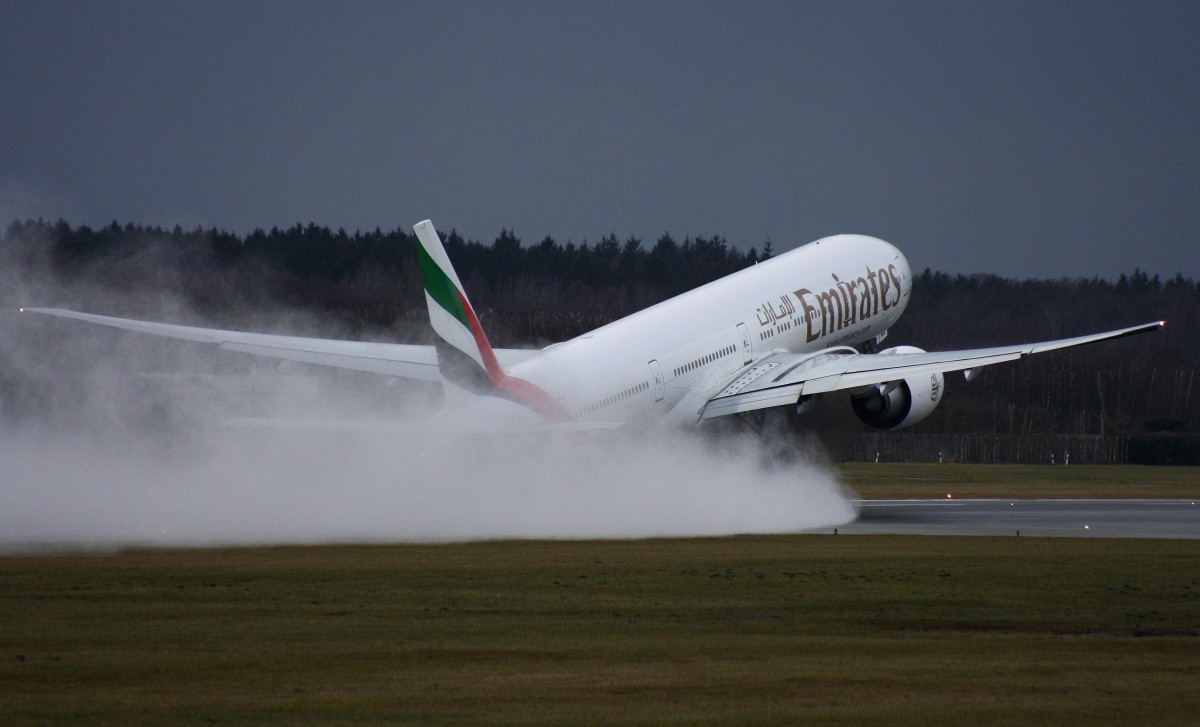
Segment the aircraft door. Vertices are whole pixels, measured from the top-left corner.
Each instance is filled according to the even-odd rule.
[[[652,360],[648,362],[651,372],[651,379],[653,383],[655,395],[655,401],[662,401],[665,395],[665,379],[663,375],[662,368],[657,360]]]
[[[743,364],[750,364],[753,360],[752,340],[747,325],[743,323],[739,323],[737,327],[739,332],[742,344],[743,360]]]

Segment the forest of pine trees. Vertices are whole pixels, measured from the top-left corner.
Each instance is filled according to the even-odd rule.
[[[1200,463],[1200,283],[1178,276],[1166,280],[1135,270],[1113,281],[1095,279],[1009,280],[990,275],[951,275],[926,270],[917,276],[909,309],[889,334],[888,345],[909,344],[932,350],[983,346],[1069,336],[1162,319],[1169,321],[1165,332],[992,367],[970,385],[955,375],[947,376],[947,396],[935,414],[908,432],[863,435],[849,456],[892,459],[944,457],[974,461],[1042,461],[1055,452],[1075,451],[1072,462],[1144,460]],[[101,229],[40,221],[14,221],[0,236],[0,265],[30,285],[9,286],[40,295],[37,301],[4,299],[6,305],[29,303],[235,329],[253,322],[259,331],[423,343],[431,340],[411,234],[398,230],[348,233],[310,224],[240,235],[213,229],[173,230],[114,223]],[[444,244],[495,346],[539,346],[566,339],[770,257],[770,247],[743,250],[720,236],[675,238],[665,233],[652,242],[609,235],[594,242],[525,241],[506,228],[489,244],[464,239],[452,230]],[[19,410],[21,382],[0,372],[0,403]],[[267,317],[280,310],[303,312],[306,330],[294,330],[295,316]],[[171,310],[161,310],[163,298],[176,302]]]

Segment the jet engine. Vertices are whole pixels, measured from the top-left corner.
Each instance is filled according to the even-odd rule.
[[[909,426],[926,418],[937,406],[944,390],[944,378],[940,372],[927,375],[919,375],[866,387],[851,392],[851,401],[854,412],[863,423],[878,429],[896,429]],[[880,354],[896,354],[925,353],[922,349],[909,346],[901,346],[884,350]]]

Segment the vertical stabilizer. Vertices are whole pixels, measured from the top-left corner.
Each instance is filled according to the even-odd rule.
[[[504,379],[504,375],[476,315],[467,298],[460,281],[431,222],[426,219],[413,227],[417,237],[417,253],[431,325],[437,336],[436,345],[441,373],[446,380],[475,393],[487,393]]]
[[[431,222],[426,220],[414,225],[418,258],[431,323],[436,335],[435,345],[441,374],[449,382],[474,393],[495,395],[515,402],[535,412],[547,420],[560,421],[572,418],[561,404],[546,392],[527,381],[506,374],[501,368],[459,279]]]

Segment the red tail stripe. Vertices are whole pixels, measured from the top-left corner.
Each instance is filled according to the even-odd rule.
[[[461,291],[456,290],[460,304],[465,312],[469,325],[469,329],[473,336],[477,347],[480,353],[491,384],[495,387],[505,375],[498,362],[475,313]]]
[[[525,380],[507,375],[500,366],[478,319],[474,311],[460,291],[456,291],[460,302],[468,320],[469,327],[482,358],[490,382],[493,387],[510,395],[513,400],[538,414],[548,421],[566,421],[572,418],[567,410],[549,394],[535,385]]]

